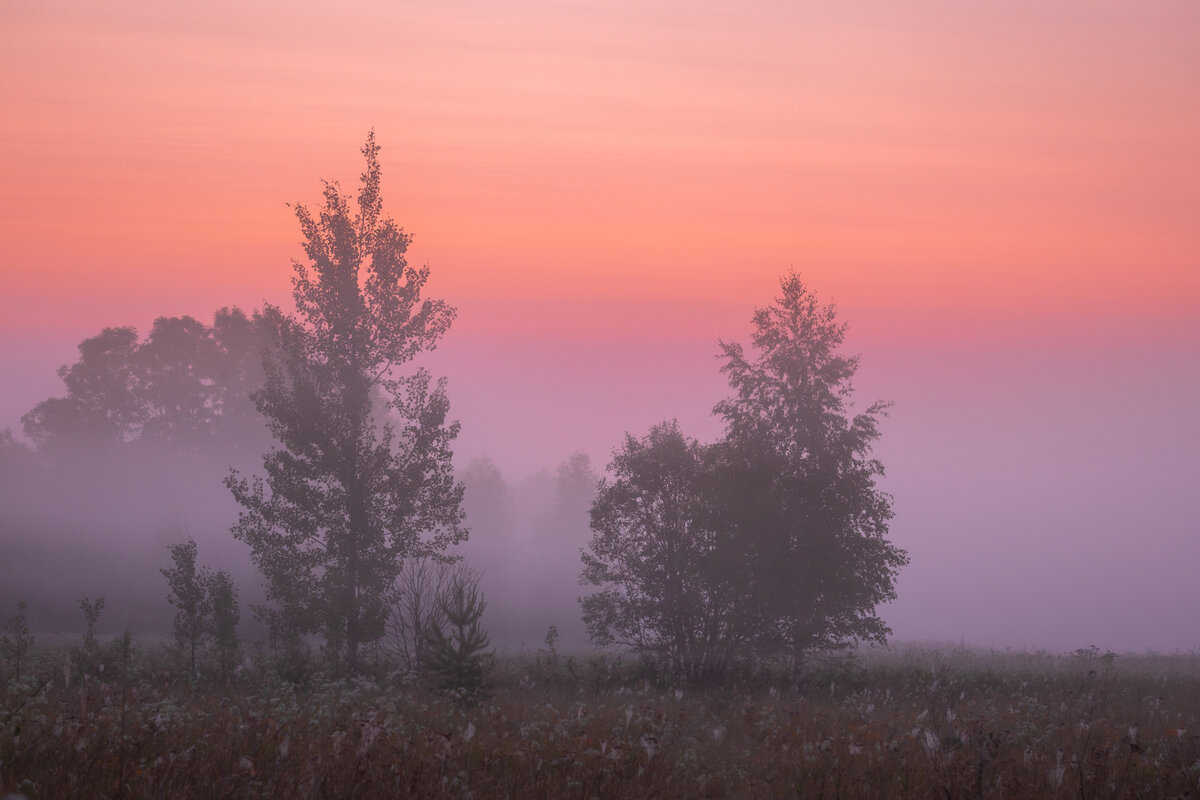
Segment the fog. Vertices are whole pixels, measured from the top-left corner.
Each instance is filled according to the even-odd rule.
[[[1151,352],[1132,347],[1089,357],[1049,345],[988,351],[979,347],[921,351],[850,339],[863,355],[856,386],[860,403],[878,397],[894,402],[875,451],[887,469],[884,487],[895,498],[890,538],[910,553],[911,562],[899,575],[897,600],[881,611],[896,640],[961,641],[984,646],[1067,650],[1094,644],[1118,650],[1193,650],[1199,644],[1194,620],[1200,593],[1193,575],[1200,551],[1194,522],[1194,479],[1197,474],[1197,358],[1186,347]],[[716,336],[735,337],[746,327],[715,331],[712,341],[654,343],[635,349],[618,343],[578,352],[570,343],[544,344],[529,352],[505,344],[506,354],[469,335],[451,338],[427,363],[449,376],[452,416],[463,422],[455,450],[471,538],[456,550],[482,571],[487,625],[502,650],[540,647],[550,624],[561,633],[560,647],[587,645],[577,601],[580,550],[589,541],[588,509],[597,479],[626,432],[641,436],[652,423],[672,417],[701,440],[721,434],[710,410],[726,391],[715,360]],[[201,562],[229,570],[238,579],[244,605],[262,602],[261,579],[250,562],[248,549],[229,534],[238,509],[221,482],[229,469],[256,470],[259,454],[271,444],[261,426],[242,433],[236,446],[73,451],[69,460],[48,462],[27,449],[6,447],[1,499],[4,558],[0,560],[0,606],[28,601],[34,627],[49,631],[72,631],[82,626],[77,601],[83,595],[109,600],[100,630],[166,633],[172,613],[159,569],[167,564],[167,545],[190,535],[198,542]],[[4,423],[20,431],[20,415],[48,396],[64,394],[52,364],[7,358]],[[263,635],[250,613],[244,614],[243,628]]]

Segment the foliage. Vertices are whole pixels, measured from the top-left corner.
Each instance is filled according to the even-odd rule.
[[[206,582],[208,605],[211,612],[211,635],[221,674],[227,682],[234,672],[240,653],[241,645],[238,633],[238,626],[240,619],[237,588],[230,574],[222,569],[208,574]]]
[[[237,308],[218,310],[210,327],[189,316],[157,318],[143,342],[133,327],[110,327],[78,344],[79,360],[58,370],[67,395],[43,400],[21,418],[25,432],[43,454],[68,455],[82,448],[111,447],[129,443],[168,446],[176,451],[209,445],[236,448],[263,426],[247,395],[262,382],[262,353],[272,345],[275,322],[270,315],[257,312],[250,317]]]
[[[432,626],[427,632],[424,659],[425,666],[433,676],[438,690],[466,702],[479,700],[487,695],[487,674],[491,669],[495,658],[494,651],[489,651],[490,639],[480,622],[487,605],[478,591],[477,581],[461,574],[456,574],[437,600],[444,620],[444,624]]]
[[[863,638],[882,642],[890,631],[874,611],[878,605],[894,598],[894,579],[908,556],[886,539],[892,499],[875,485],[885,468],[870,452],[888,405],[878,402],[852,417],[849,410],[858,358],[840,353],[847,325],[837,321],[834,305],[822,305],[794,272],[781,280],[782,294],[773,305],[755,310],[752,359],[738,343],[722,342],[723,368],[734,394],[714,408],[727,427],[720,449],[723,459],[719,523],[739,544],[748,581],[751,616],[759,621],[755,643],[760,653],[788,655],[798,663],[807,653],[840,647]]]
[[[662,661],[677,674],[694,678],[718,673],[728,666],[736,648],[746,646],[744,631],[737,627],[740,609],[725,569],[732,543],[710,525],[706,480],[710,449],[683,435],[674,421],[655,425],[642,440],[627,435],[623,448],[616,452],[591,511],[593,538],[583,553],[582,582],[602,587],[581,600],[585,623],[593,642],[602,646],[617,644],[631,648],[642,656]]]
[[[98,649],[99,645],[96,635],[96,625],[105,605],[105,597],[100,597],[93,601],[85,596],[79,600],[79,606],[85,618],[86,629],[83,638],[83,645],[85,652],[93,653]]]
[[[675,423],[661,423],[640,440],[630,436],[614,457],[592,510],[593,539],[583,554],[582,582],[599,588],[581,601],[585,620],[594,643],[622,645],[667,665],[675,674],[692,677],[717,675],[739,659],[787,659],[797,666],[809,655],[866,639],[882,641],[889,631],[875,613],[876,606],[894,597],[893,580],[908,557],[886,539],[892,499],[875,485],[884,468],[870,453],[886,405],[878,403],[851,418],[848,414],[857,359],[840,354],[845,329],[832,306],[821,306],[794,273],[782,279],[783,294],[775,304],[754,313],[753,358],[748,358],[740,344],[722,343],[723,368],[735,393],[713,410],[725,421],[725,436],[708,446],[683,436]]]
[[[183,542],[168,546],[173,566],[159,570],[167,581],[169,589],[168,602],[176,608],[173,629],[176,647],[180,652],[188,655],[191,672],[196,673],[196,650],[210,626],[212,611],[207,590],[209,571],[196,565],[198,549],[194,540],[190,538]]]
[[[207,642],[212,642],[222,675],[227,679],[235,666],[240,647],[237,629],[240,617],[237,599],[237,588],[228,572],[197,566],[198,549],[195,541],[190,538],[183,542],[168,546],[173,566],[159,570],[169,584],[168,602],[175,607],[174,634],[176,649],[182,654],[187,654],[189,669],[193,674],[197,674],[197,650]]]
[[[411,237],[382,213],[378,149],[372,133],[362,150],[367,162],[354,211],[337,183],[326,183],[323,208],[314,215],[304,205],[296,208],[309,263],[294,262],[294,317],[273,310],[279,320],[279,355],[267,365],[265,385],[252,396],[279,446],[262,458],[266,479],[248,479],[233,471],[226,483],[243,509],[233,534],[250,546],[253,558],[267,580],[267,596],[274,605],[261,610],[277,638],[293,641],[307,632],[322,632],[330,656],[343,654],[350,674],[358,672],[359,645],[383,636],[386,593],[406,557],[436,554],[466,537],[460,507],[463,491],[452,472],[450,447],[460,427],[446,421],[449,406],[444,379],[435,382],[424,368],[400,377],[395,369],[435,346],[455,318],[455,310],[440,300],[421,299],[430,270],[408,266],[405,256]]]

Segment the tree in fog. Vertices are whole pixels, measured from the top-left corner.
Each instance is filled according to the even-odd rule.
[[[210,327],[189,316],[156,318],[146,339],[141,341],[133,327],[109,327],[79,344],[79,360],[58,370],[67,394],[40,402],[21,419],[26,434],[42,453],[66,458],[84,451],[133,443],[158,444],[177,451],[204,446],[235,447],[255,439],[264,425],[247,395],[262,384],[262,356],[272,345],[275,322],[271,315],[258,312],[249,317],[239,309],[218,310]]]
[[[442,622],[428,629],[423,660],[425,668],[432,674],[440,691],[466,702],[477,700],[487,696],[487,674],[495,664],[495,654],[491,647],[490,637],[480,623],[487,604],[478,588],[477,577],[466,571],[454,575],[449,583],[437,597]]]
[[[378,151],[372,133],[362,151],[367,160],[354,210],[336,182],[325,185],[323,208],[315,215],[302,205],[297,207],[308,263],[294,262],[293,293],[297,314],[280,317],[278,358],[268,366],[265,386],[253,396],[279,446],[263,457],[265,480],[232,473],[226,483],[243,509],[233,533],[250,547],[274,606],[263,611],[275,634],[291,638],[307,632],[323,632],[329,653],[344,653],[350,673],[358,672],[360,644],[380,638],[384,629],[386,595],[405,557],[436,554],[465,537],[460,506],[463,490],[451,471],[451,445],[459,426],[446,420],[449,406],[444,379],[435,382],[424,368],[399,377],[395,369],[434,347],[453,321],[455,310],[440,300],[421,299],[430,269],[409,267],[405,256],[411,237],[382,213]]]
[[[723,568],[730,555],[728,538],[712,527],[708,493],[709,448],[683,435],[674,421],[654,426],[643,439],[627,435],[624,446],[615,453],[609,468],[612,477],[603,479],[591,511],[592,540],[584,551],[581,582],[601,589],[581,599],[583,618],[592,642],[603,646],[619,644],[651,659],[663,661],[677,674],[696,677],[721,671],[731,661],[735,648],[745,644],[744,630],[739,630],[732,587]]]
[[[849,406],[858,359],[840,353],[845,331],[832,305],[821,305],[794,273],[782,280],[782,295],[773,305],[755,311],[752,357],[739,344],[722,342],[723,367],[734,394],[713,409],[725,422],[724,437],[707,446],[685,438],[674,424],[656,426],[645,439],[628,438],[610,466],[614,479],[603,482],[591,516],[594,538],[583,556],[582,582],[600,589],[581,601],[589,633],[598,644],[623,644],[642,654],[667,661],[678,672],[694,675],[721,669],[739,657],[783,658],[798,666],[808,654],[863,640],[882,641],[890,631],[875,613],[878,605],[895,597],[894,580],[908,556],[886,539],[892,499],[876,486],[884,467],[870,452],[887,406],[879,402],[852,416]]]
[[[208,573],[206,584],[209,609],[211,613],[210,630],[213,644],[223,678],[227,681],[233,673],[240,651],[240,638],[238,634],[238,627],[240,616],[237,587],[229,573],[223,570]]]
[[[80,357],[76,364],[59,367],[58,374],[65,384],[68,396],[43,400],[22,417],[23,429],[40,450],[59,449],[72,445],[111,445],[131,439],[140,426],[143,417],[136,393],[134,375],[134,358],[138,345],[137,331],[131,327],[109,327],[78,345]]]
[[[427,663],[426,650],[434,629],[440,629],[447,621],[443,602],[454,585],[478,586],[481,576],[481,572],[464,559],[449,561],[426,557],[416,557],[405,560],[386,598],[387,606],[386,632],[384,642],[385,650],[408,670],[417,670]]]
[[[187,654],[191,672],[195,673],[197,668],[196,656],[197,650],[205,640],[211,641],[216,650],[223,676],[229,677],[240,646],[237,631],[240,614],[237,601],[237,588],[228,572],[197,565],[198,549],[196,542],[190,538],[185,541],[168,546],[172,567],[159,569],[169,585],[168,601],[176,610],[173,628],[176,646],[181,654]]]
[[[211,609],[207,588],[209,578],[207,571],[197,565],[198,546],[191,538],[183,542],[168,546],[173,566],[160,569],[169,586],[168,602],[176,609],[173,628],[176,647],[181,654],[187,653],[191,672],[196,672],[196,652],[210,625]]]
[[[760,653],[790,657],[797,664],[808,652],[838,647],[856,640],[882,641],[890,631],[876,613],[877,606],[895,597],[894,580],[908,555],[887,540],[892,498],[876,485],[885,468],[871,453],[887,403],[875,403],[856,415],[851,412],[852,382],[859,358],[841,353],[846,324],[838,321],[833,304],[823,305],[794,272],[781,280],[782,295],[773,304],[754,311],[751,355],[738,343],[721,342],[723,367],[733,393],[713,409],[725,422],[725,435],[720,444],[721,472],[715,504],[719,517],[714,523],[738,543],[747,594],[744,614],[756,627],[755,646]]]
[[[474,532],[486,527],[490,538],[502,543],[511,534],[513,526],[513,510],[509,487],[498,467],[489,455],[473,458],[461,475],[465,490],[463,506],[467,523]]]

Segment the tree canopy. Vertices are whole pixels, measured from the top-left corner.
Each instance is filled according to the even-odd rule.
[[[157,318],[143,341],[133,327],[109,327],[79,343],[79,360],[58,370],[66,390],[66,397],[53,397],[39,403],[21,418],[25,433],[42,453],[68,455],[86,448],[107,448],[127,444],[162,445],[177,451],[205,447],[234,448],[261,438],[262,420],[247,395],[263,383],[262,356],[273,344],[276,322],[268,312],[249,315],[235,307],[217,310],[210,327],[190,316]]]
[[[887,539],[892,499],[876,485],[884,467],[870,452],[888,405],[879,402],[854,415],[850,410],[858,358],[841,353],[846,327],[793,273],[782,278],[782,294],[773,305],[755,310],[751,355],[739,343],[720,342],[723,367],[733,393],[713,410],[726,423],[723,437],[707,446],[684,436],[675,423],[662,423],[641,440],[630,436],[614,457],[592,510],[593,539],[583,555],[582,582],[600,589],[581,601],[591,638],[599,644],[619,643],[669,663],[675,671],[696,675],[723,669],[740,657],[785,658],[798,665],[811,652],[837,648],[858,640],[883,640],[890,631],[876,613],[877,606],[894,597],[894,580],[908,556]]]
[[[267,593],[274,606],[264,612],[277,633],[291,637],[307,632],[323,631],[329,652],[344,655],[350,673],[357,671],[359,645],[382,636],[386,594],[404,557],[436,554],[466,537],[460,506],[464,490],[451,471],[451,446],[460,426],[447,420],[449,405],[444,378],[435,382],[425,368],[399,375],[399,367],[435,347],[454,319],[455,310],[442,301],[422,297],[430,268],[409,266],[406,256],[411,237],[382,211],[378,149],[372,133],[362,150],[367,162],[353,206],[336,182],[325,184],[323,207],[314,214],[304,205],[296,206],[307,260],[293,262],[295,315],[277,313],[280,320],[278,358],[267,365],[265,386],[252,395],[259,411],[266,417],[277,446],[262,459],[266,479],[251,479],[234,472],[226,483],[243,509],[233,533],[248,544],[267,581]]]

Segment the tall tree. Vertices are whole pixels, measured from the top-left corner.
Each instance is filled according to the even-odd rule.
[[[721,342],[723,366],[734,394],[714,407],[727,428],[721,447],[724,475],[718,482],[723,527],[739,542],[751,603],[746,612],[758,627],[757,643],[761,652],[788,655],[798,662],[810,651],[837,647],[858,639],[882,640],[891,631],[876,614],[876,606],[895,597],[894,580],[908,555],[887,540],[892,498],[876,485],[885,468],[871,453],[887,404],[878,402],[855,414],[850,410],[858,358],[841,353],[847,324],[838,321],[834,305],[821,303],[794,272],[781,280],[782,293],[774,304],[754,311],[751,357],[739,343]]]
[[[268,597],[275,606],[263,611],[277,633],[290,636],[321,630],[330,653],[345,653],[348,671],[357,672],[360,644],[382,636],[386,595],[405,557],[436,554],[466,537],[460,506],[464,490],[452,472],[451,447],[460,425],[446,421],[449,407],[444,378],[434,382],[425,368],[398,376],[397,368],[435,347],[454,319],[455,310],[442,301],[421,298],[430,269],[409,266],[405,255],[412,237],[382,213],[378,149],[372,132],[362,150],[367,162],[354,208],[337,183],[325,183],[323,208],[315,215],[302,205],[296,207],[308,263],[293,261],[295,316],[279,315],[279,358],[267,366],[265,386],[253,395],[258,409],[267,419],[278,446],[264,457],[265,480],[232,473],[226,483],[243,508],[233,534],[250,546],[253,557],[266,578]]]
[[[836,648],[858,640],[882,640],[890,631],[876,613],[878,605],[894,597],[894,580],[908,555],[887,540],[892,499],[876,485],[884,467],[871,453],[887,404],[877,403],[854,415],[850,410],[857,359],[841,353],[845,330],[832,305],[822,305],[794,273],[782,279],[782,294],[775,304],[754,312],[753,357],[740,344],[722,342],[723,367],[734,393],[713,411],[725,420],[725,436],[706,446],[684,437],[673,423],[656,426],[644,439],[629,438],[614,458],[591,513],[593,540],[584,554],[581,582],[601,589],[581,601],[589,634],[597,644],[620,644],[667,662],[678,672],[693,676],[714,673],[736,660],[752,656],[791,660],[797,667],[810,652]]]

